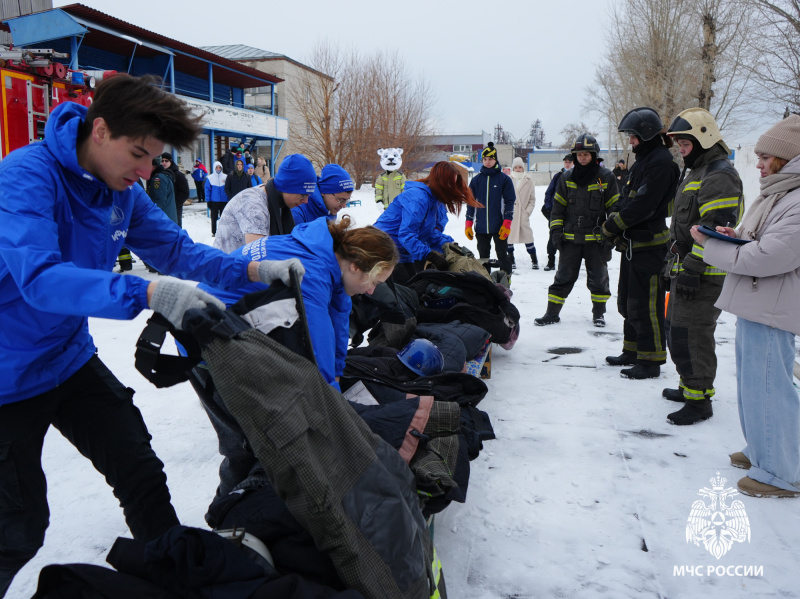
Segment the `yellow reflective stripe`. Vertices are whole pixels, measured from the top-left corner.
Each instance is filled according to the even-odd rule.
[[[728,208],[737,208],[739,205],[739,197],[731,197],[729,198],[723,198],[711,201],[701,205],[699,210],[701,217],[713,210]]]
[[[638,248],[654,246],[665,244],[669,241],[670,237],[668,228],[661,233],[655,235],[653,240],[645,242],[641,242],[633,241],[633,248]]]
[[[638,359],[648,361],[665,361],[667,356],[667,352],[665,351],[647,352],[638,352],[637,357]]]
[[[632,198],[636,196],[637,190],[631,190],[629,193],[629,198]]]
[[[626,351],[633,352],[637,352],[637,343],[638,342],[634,341],[623,340],[623,350]]]
[[[439,599],[441,596],[438,587],[440,583],[442,572],[442,565],[439,559],[435,547],[433,550],[433,557],[432,561],[431,566],[435,588],[434,593],[430,595],[431,599]]]
[[[704,255],[704,247],[696,244],[693,244],[691,254],[697,257],[702,260]]]
[[[626,229],[627,227],[619,213],[617,213],[614,218],[613,221],[617,226],[618,228],[622,229]]]
[[[561,204],[565,206],[567,205],[567,201],[561,196],[557,193],[555,193],[554,198],[556,200]]]
[[[592,302],[598,302],[603,303],[607,302],[610,298],[612,296],[608,295],[591,294],[590,296]]]
[[[604,183],[598,184],[594,183],[596,184],[590,184],[587,188],[588,191],[599,190],[599,189],[604,190],[608,187],[608,183]]]
[[[606,202],[605,207],[608,208],[612,205],[618,200],[620,194],[616,194],[613,196]]]
[[[385,186],[381,185],[376,184],[375,187],[377,189],[384,189],[384,187]]]
[[[573,233],[564,233],[563,235],[564,239],[569,240],[574,240],[575,237]]]
[[[583,236],[586,241],[600,241],[605,237],[601,234],[587,234]]]
[[[396,176],[392,179],[397,180],[401,180],[403,176],[401,174],[400,176]]]
[[[692,389],[686,386],[681,379],[679,384],[679,388],[683,390],[684,396],[693,399],[704,399],[704,396],[713,397],[715,394],[715,390],[713,387],[704,391],[702,390]]]
[[[705,270],[702,275],[715,276],[726,276],[727,272],[718,268],[711,266],[706,266]]]
[[[562,227],[564,223],[562,219],[553,219],[550,224],[550,228],[553,228]]]
[[[682,263],[678,263],[677,261],[672,265],[671,269],[671,273],[679,273],[683,271],[684,269]]]
[[[565,183],[568,188],[570,188],[577,189],[577,185],[575,182],[568,180],[566,180]]]
[[[558,304],[564,304],[566,298],[562,298],[558,296],[552,294],[548,294],[548,302],[550,302]]]
[[[684,193],[686,191],[690,191],[699,190],[701,186],[702,181],[695,181],[693,182],[687,183],[683,189]]]
[[[652,330],[654,333],[654,343],[655,347],[662,347],[661,332],[663,327],[659,325],[657,305],[658,293],[658,280],[661,275],[653,275],[650,277],[649,294],[649,317]],[[655,352],[643,352],[639,355],[645,359],[650,354],[664,354],[663,359],[666,359],[666,350]],[[660,360],[660,357],[651,357],[650,360]]]

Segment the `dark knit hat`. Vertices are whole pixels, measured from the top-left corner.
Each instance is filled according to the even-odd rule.
[[[487,147],[483,150],[481,154],[482,158],[491,158],[497,161],[497,151],[492,141],[488,142]]]
[[[165,152],[161,154],[161,159],[165,159],[170,161],[171,162],[175,161],[174,160],[172,154],[168,152]]]
[[[791,115],[776,124],[768,130],[759,138],[755,148],[757,154],[765,154],[789,161],[800,154],[800,116],[796,115]]]
[[[307,194],[313,193],[316,188],[317,176],[312,164],[306,157],[300,154],[293,154],[286,157],[281,164],[277,173],[274,178],[274,184],[276,189],[280,192],[284,193]]]
[[[354,182],[347,172],[339,164],[329,164],[322,168],[320,177],[318,181],[318,186],[320,193],[331,194],[342,192],[350,192],[354,190]]]
[[[574,162],[574,159],[572,154],[564,154],[566,155],[562,158],[562,162],[563,161],[569,160],[570,162]]]

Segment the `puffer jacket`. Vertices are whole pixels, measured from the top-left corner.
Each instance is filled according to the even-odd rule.
[[[716,307],[751,321],[800,335],[800,228],[800,157],[796,157],[780,171],[779,175],[790,174],[796,176],[798,186],[776,202],[753,241],[744,245],[738,245],[712,238],[706,241],[704,249],[705,262],[728,272]]]
[[[216,172],[216,167],[218,166],[222,167],[221,163],[218,161],[214,163],[214,171],[205,179],[205,196],[207,202],[227,202],[228,198],[225,192],[225,183],[227,176],[224,171]]]
[[[736,227],[744,213],[743,187],[739,175],[728,159],[728,155],[721,145],[717,144],[696,159],[694,167],[684,178],[680,184],[674,202],[672,219],[670,229],[671,249],[680,256],[680,262],[676,261],[672,268],[673,277],[683,270],[695,274],[707,275],[703,280],[719,285],[723,283],[725,271],[709,265],[703,259],[703,248],[694,244],[690,231],[693,225],[705,225],[714,228],[718,226]]]
[[[466,220],[474,222],[473,226],[475,233],[490,234],[498,233],[504,220],[513,221],[514,208],[516,196],[512,179],[497,167],[490,168],[482,167],[479,173],[473,177],[469,185],[476,201],[482,204],[483,208],[468,206],[466,213]]]
[[[601,226],[611,212],[615,211],[619,197],[617,190],[617,181],[612,172],[604,167],[598,167],[596,177],[591,183],[580,187],[574,180],[575,168],[565,171],[559,179],[554,197],[553,209],[550,218],[550,234],[562,235],[564,240],[578,244],[597,243],[603,241],[604,237],[601,230]]]

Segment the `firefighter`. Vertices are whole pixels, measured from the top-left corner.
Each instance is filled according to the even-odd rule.
[[[560,322],[559,314],[579,275],[581,262],[585,262],[587,273],[587,286],[591,292],[593,325],[600,327],[605,326],[606,303],[610,296],[607,262],[610,258],[610,247],[607,243],[601,229],[609,214],[615,210],[619,196],[615,177],[611,171],[599,165],[597,161],[599,145],[592,135],[583,132],[576,140],[571,149],[574,167],[561,175],[557,186],[550,221],[551,241],[560,254],[557,270],[553,284],[549,287],[547,309],[544,316],[533,320],[536,325],[543,326]]]
[[[742,181],[728,158],[730,151],[723,140],[718,126],[711,114],[702,108],[690,108],[682,112],[674,119],[667,133],[677,142],[684,164],[684,169],[675,198],[666,271],[670,278],[670,296],[665,329],[670,354],[680,377],[679,389],[664,389],[663,396],[667,399],[685,403],[681,409],[668,415],[668,422],[678,425],[690,425],[713,416],[711,400],[715,392],[716,357],[714,333],[720,310],[714,306],[720,294],[726,273],[705,263],[703,259],[703,248],[693,242],[690,231],[694,225],[735,227],[739,222],[744,210]]]
[[[656,111],[646,106],[630,110],[621,120],[618,128],[619,132],[627,134],[636,159],[621,193],[618,212],[610,215],[603,226],[603,232],[621,253],[617,303],[619,312],[624,318],[624,337],[622,355],[606,357],[607,363],[616,366],[633,366],[620,372],[622,376],[634,379],[657,378],[660,374],[660,365],[666,363],[666,348],[664,332],[664,308],[665,286],[660,274],[669,239],[669,231],[666,220],[677,186],[680,170],[668,149],[674,144],[665,133],[663,124]]]

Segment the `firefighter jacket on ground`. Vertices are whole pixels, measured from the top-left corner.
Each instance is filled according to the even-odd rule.
[[[695,244],[691,236],[691,226],[698,225],[736,227],[744,213],[743,187],[739,175],[728,159],[727,152],[717,143],[695,160],[694,167],[684,178],[680,185],[674,201],[673,214],[670,230],[670,238],[674,242],[673,251],[680,255],[679,263],[672,267],[673,276],[682,270],[713,277],[717,285],[722,285],[725,272],[706,264],[703,260],[703,248]]]
[[[477,202],[483,204],[483,208],[468,206],[466,214],[466,221],[474,221],[474,232],[478,234],[495,234],[499,232],[504,220],[512,221],[516,196],[513,183],[510,177],[502,172],[498,166],[490,168],[482,167],[480,171],[470,182],[469,186]]]
[[[382,202],[386,209],[396,196],[403,192],[406,181],[406,176],[402,173],[398,171],[385,171],[377,176],[375,182],[375,200]]]
[[[578,244],[603,242],[604,238],[601,228],[609,213],[615,210],[619,198],[616,179],[611,171],[603,167],[598,167],[596,175],[588,185],[580,186],[575,182],[575,168],[565,171],[559,179],[554,197],[553,209],[550,218],[550,231],[554,234],[562,234],[563,240]]]

